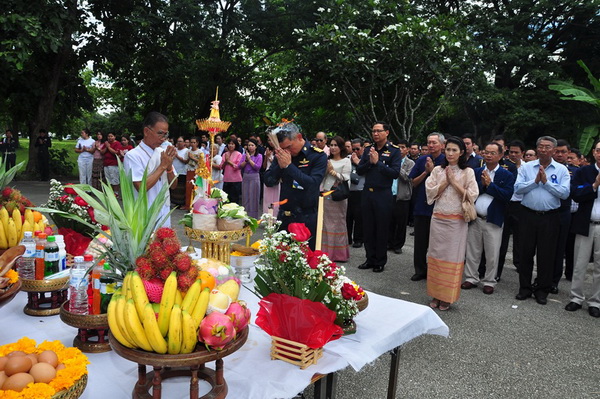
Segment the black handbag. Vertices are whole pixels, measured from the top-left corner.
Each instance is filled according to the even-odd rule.
[[[334,201],[342,201],[349,198],[350,193],[348,181],[341,181],[335,188],[332,194],[331,195],[331,199]]]

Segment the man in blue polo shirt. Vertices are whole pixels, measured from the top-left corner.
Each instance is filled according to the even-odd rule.
[[[561,199],[566,199],[570,192],[570,176],[566,167],[558,163],[552,158],[556,149],[557,141],[552,136],[542,136],[536,141],[538,160],[529,162],[519,168],[518,175],[515,185],[515,193],[523,195],[520,231],[520,236],[524,238],[521,243],[521,258],[519,271],[520,288],[516,300],[525,300],[533,294],[539,304],[545,305],[551,287],[554,268],[554,261],[559,232]],[[532,275],[534,259],[537,252],[537,286],[532,287]]]

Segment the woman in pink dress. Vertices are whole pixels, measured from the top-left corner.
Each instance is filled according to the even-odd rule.
[[[222,154],[221,169],[223,172],[223,190],[227,193],[230,202],[240,203],[240,199],[242,190],[242,177],[241,170],[239,166],[243,157],[241,153],[236,150],[238,144],[237,140],[230,138],[227,142],[227,151]]]
[[[243,171],[242,192],[242,204],[249,216],[256,219],[260,218],[259,212],[260,198],[260,171],[262,164],[262,155],[257,152],[258,144],[256,140],[250,139],[248,143],[246,152],[239,165],[240,169]]]
[[[270,205],[274,203],[279,202],[280,194],[280,183],[272,187],[269,187],[263,184],[263,213],[268,213]],[[265,151],[263,159],[263,170],[268,170],[274,160],[274,153],[271,148],[269,144]],[[279,205],[273,205],[273,215],[276,216],[278,215],[278,211]]]

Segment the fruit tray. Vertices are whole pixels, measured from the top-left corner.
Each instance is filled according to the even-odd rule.
[[[185,227],[185,232],[188,237],[194,240],[204,242],[204,241],[225,242],[235,242],[252,235],[252,230],[247,226],[242,229],[226,231],[200,230]]]
[[[67,288],[69,283],[69,276],[53,279],[33,280],[23,279],[22,290],[26,292],[48,292],[61,290]]]

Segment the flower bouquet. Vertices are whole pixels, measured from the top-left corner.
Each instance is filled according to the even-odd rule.
[[[53,178],[50,182],[50,191],[48,201],[42,206],[50,209],[68,213],[77,216],[89,224],[98,225],[95,217],[94,208],[78,194],[72,184],[68,184],[64,185]],[[53,219],[58,228],[67,228],[88,237],[93,237],[94,230],[85,224],[73,219],[68,218],[57,212],[50,212]]]
[[[308,229],[304,224],[296,223],[289,224],[288,231],[276,231],[281,223],[274,220],[273,216],[265,214],[261,217],[265,226],[265,234],[260,245],[261,254],[256,263],[255,292],[261,299],[272,293],[283,294],[324,304],[327,308],[335,313],[335,323],[340,326],[345,326],[358,312],[357,301],[363,298],[365,292],[345,275],[345,268],[330,260],[327,254],[319,250],[313,251],[309,248],[308,241],[311,235]]]
[[[48,399],[56,397],[67,398],[78,398],[84,390],[87,383],[87,369],[88,359],[78,348],[66,347],[59,341],[45,341],[38,345],[31,338],[25,337],[14,343],[0,346],[0,360],[4,365],[4,372],[0,379],[0,397],[8,399],[22,399],[33,398]]]

